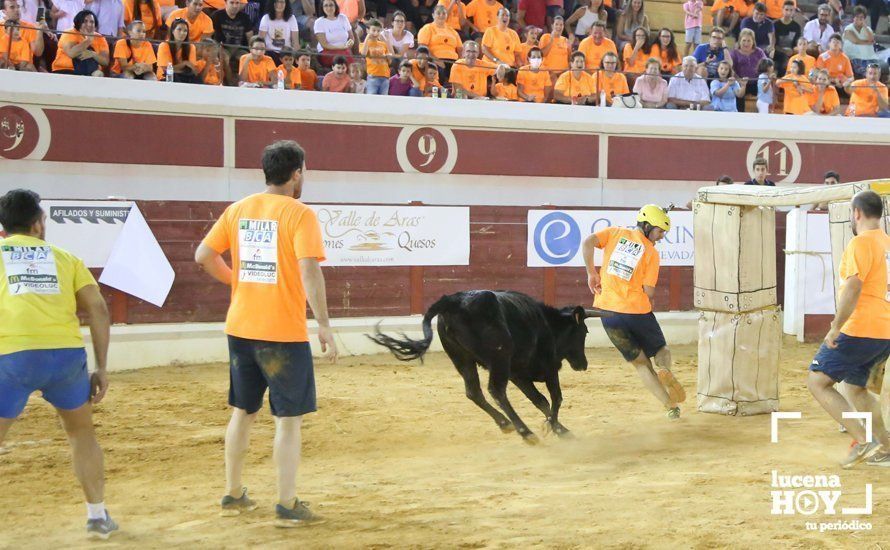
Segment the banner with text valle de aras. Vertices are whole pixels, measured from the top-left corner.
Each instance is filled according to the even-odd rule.
[[[584,267],[581,244],[588,235],[612,226],[632,228],[636,227],[637,210],[528,210],[527,252],[527,266],[532,267]],[[694,265],[693,214],[687,211],[675,211],[670,213],[672,227],[663,240],[657,243],[656,247],[659,252],[662,266],[690,266]],[[602,265],[602,250],[597,249],[595,256],[596,265]]]
[[[321,227],[327,259],[324,265],[331,266],[414,266],[469,265],[470,243],[469,207],[461,207],[327,205],[312,205]]]

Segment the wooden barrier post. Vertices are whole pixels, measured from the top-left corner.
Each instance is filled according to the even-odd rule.
[[[409,312],[412,314],[422,314],[425,312],[424,307],[424,270],[423,266],[409,266]],[[408,206],[423,206],[422,201],[411,201]]]

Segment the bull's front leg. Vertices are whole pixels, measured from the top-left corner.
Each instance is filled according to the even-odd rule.
[[[509,363],[496,362],[490,366],[490,374],[488,388],[489,393],[495,401],[502,409],[518,432],[526,442],[533,445],[539,443],[539,439],[527,426],[519,417],[508,400],[506,390],[509,377]]]
[[[561,437],[571,437],[571,432],[558,421],[558,415],[562,400],[562,395],[557,370],[544,381],[551,397],[551,414],[548,420],[554,432]]]

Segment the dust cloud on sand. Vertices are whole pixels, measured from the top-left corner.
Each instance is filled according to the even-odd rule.
[[[562,371],[564,402],[560,418],[576,437],[566,441],[549,434],[538,447],[529,447],[515,434],[502,434],[491,419],[464,396],[463,382],[443,354],[430,354],[425,364],[401,363],[386,355],[350,358],[335,366],[317,364],[319,410],[304,423],[304,459],[299,478],[299,496],[328,521],[322,525],[280,531],[271,525],[275,493],[271,449],[273,423],[265,406],[255,428],[245,481],[261,508],[237,519],[217,517],[224,484],[222,460],[228,378],[226,365],[167,367],[113,374],[111,391],[95,415],[107,466],[107,505],[123,529],[102,547],[111,548],[561,548],[890,548],[890,472],[865,466],[846,472],[835,466],[850,442],[812,401],[805,387],[806,368],[816,348],[786,341],[781,372],[782,410],[802,410],[803,420],[784,423],[780,443],[770,444],[769,415],[734,418],[695,412],[695,347],[674,347],[675,373],[690,395],[679,422],[671,422],[615,350],[590,350],[588,372]],[[49,406],[36,395],[8,436],[9,453],[0,456],[0,548],[85,548],[83,499],[74,481],[65,438]],[[858,518],[872,524],[870,532],[807,532],[804,522],[856,518],[824,515],[771,516],[770,473],[775,468],[782,474],[840,474],[843,486],[842,506],[862,506],[865,483],[874,483],[874,514]],[[511,385],[509,395],[520,416],[542,437],[543,416]]]

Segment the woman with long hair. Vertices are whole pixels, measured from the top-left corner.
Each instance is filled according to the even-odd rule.
[[[803,61],[796,59],[789,63],[788,70],[784,77],[779,82],[778,87],[784,90],[784,97],[783,108],[785,114],[795,114],[799,115],[811,112],[809,101],[813,88],[809,80],[805,74],[805,66]]]
[[[635,78],[645,72],[648,61],[651,57],[659,57],[658,46],[651,41],[648,30],[639,27],[633,31],[633,41],[625,44],[623,50],[623,65],[625,73],[630,73],[629,78]]]
[[[406,59],[408,54],[415,45],[415,37],[410,31],[406,29],[407,16],[403,11],[398,10],[393,13],[392,22],[392,27],[383,31],[382,35],[384,40],[388,43],[394,54],[396,65],[399,65],[401,59]]]
[[[662,74],[673,76],[679,71],[682,61],[677,48],[673,31],[667,28],[663,28],[659,31],[657,43],[659,48]]]
[[[571,43],[568,38],[564,36],[565,22],[562,16],[557,15],[553,19],[551,32],[543,35],[539,41],[539,46],[543,54],[543,59],[542,68],[550,72],[551,77],[555,79],[558,76],[569,69],[569,58],[572,52]]]
[[[112,67],[112,74],[128,79],[156,80],[155,73],[156,56],[153,47],[145,38],[144,24],[137,19],[127,26],[127,37],[117,41],[114,50],[114,63]]]
[[[124,19],[125,25],[129,25],[133,20],[141,20],[144,24],[146,35],[149,39],[154,38],[158,38],[159,31],[163,25],[163,21],[160,7],[155,0],[123,0],[124,10]]]
[[[264,39],[266,46],[267,54],[278,64],[280,63],[279,54],[283,48],[298,48],[300,43],[299,38],[299,29],[296,17],[292,13],[291,3],[287,0],[269,0],[266,12],[262,17],[259,24],[259,37]]]
[[[341,55],[345,57],[347,66],[352,62],[352,50],[356,41],[350,21],[345,15],[340,13],[340,9],[336,0],[322,0],[322,16],[316,20],[313,29],[318,42],[317,50],[320,54],[319,59],[320,64],[326,67],[331,67],[334,58]]]
[[[167,66],[172,65],[175,82],[197,83],[196,60],[196,48],[188,42],[189,30],[188,22],[184,19],[178,18],[173,21],[169,27],[167,41],[160,43],[157,55],[158,64],[157,75],[159,80],[166,80]]]
[[[565,22],[565,26],[568,32],[570,45],[574,45],[575,41],[579,42],[588,36],[595,22],[598,21],[606,22],[608,18],[607,12],[604,6],[603,0],[579,0],[579,6]]]
[[[648,32],[650,29],[649,19],[645,12],[644,0],[628,0],[618,20],[615,42],[620,48],[620,43],[633,42],[633,33],[636,28],[644,28]]]
[[[418,44],[426,46],[429,50],[432,58],[440,69],[440,80],[447,80],[450,75],[452,62],[458,60],[462,52],[462,40],[456,31],[447,24],[448,13],[444,5],[438,3],[433,11],[433,22],[424,25],[418,33]]]

